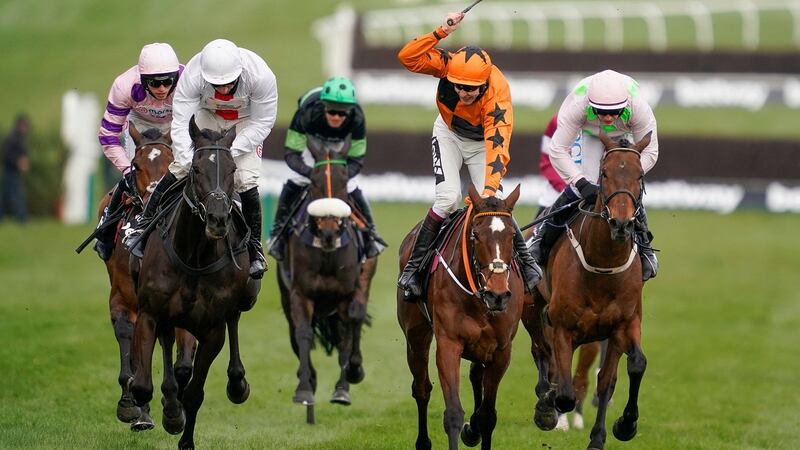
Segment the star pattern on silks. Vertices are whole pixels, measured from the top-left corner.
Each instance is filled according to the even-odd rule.
[[[496,159],[492,162],[488,164],[487,165],[493,168],[492,169],[491,175],[495,174],[496,173],[501,173],[504,168],[504,164],[501,160],[500,155],[497,155]]]
[[[501,109],[496,102],[494,111],[488,113],[488,115],[493,117],[494,121],[493,125],[495,126],[501,121],[507,124],[505,117],[505,112],[506,114],[507,109]]]
[[[500,134],[499,129],[495,129],[495,135],[487,139],[493,143],[492,149],[499,147],[502,147],[504,143],[504,139],[502,135]]]
[[[467,46],[462,49],[465,51],[465,61],[469,61],[469,60],[473,55],[477,55],[485,62],[486,62],[486,58],[484,57],[482,49],[478,47],[472,46]]]

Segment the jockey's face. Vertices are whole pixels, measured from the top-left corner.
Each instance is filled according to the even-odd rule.
[[[175,81],[173,78],[167,78],[163,79],[150,79],[146,81],[146,87],[151,94],[158,100],[162,100],[166,99]]]
[[[454,84],[454,88],[459,97],[461,103],[467,105],[471,105],[477,98],[480,94],[480,86],[473,86],[457,84]]]
[[[598,119],[602,124],[609,125],[613,124],[616,118],[620,116],[624,110],[624,108],[609,110],[605,110],[593,107],[593,112],[597,115]]]
[[[341,127],[346,119],[348,112],[330,109],[325,109],[325,118],[327,122],[328,126],[335,129]]]

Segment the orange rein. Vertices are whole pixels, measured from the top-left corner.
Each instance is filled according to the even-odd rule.
[[[462,252],[462,258],[469,286],[473,293],[473,295],[477,296],[478,290],[474,282],[470,265],[470,260],[468,257],[466,239],[468,224],[470,221],[470,216],[474,205],[470,204],[467,210],[467,215],[464,221],[464,226],[462,230],[461,242]],[[486,212],[481,212],[475,215],[471,220],[487,216],[500,216],[511,217],[512,213],[506,212],[488,211]]]

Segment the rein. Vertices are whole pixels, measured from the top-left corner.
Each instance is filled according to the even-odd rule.
[[[149,141],[139,144],[134,150],[134,156],[140,150],[148,146],[152,146],[159,145],[163,146],[170,150],[170,152],[173,152],[172,146],[162,141]],[[137,199],[140,206],[144,204],[143,194],[138,191],[136,183],[131,187],[133,192],[136,195],[135,202]],[[133,165],[131,164],[133,171]]]

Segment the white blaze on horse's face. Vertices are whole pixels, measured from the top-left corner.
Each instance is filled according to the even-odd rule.
[[[496,259],[498,260],[502,260],[500,253],[500,248],[499,243],[496,243]]]
[[[151,161],[154,161],[157,157],[161,155],[161,150],[157,149],[158,148],[153,148],[148,155],[148,159]]]
[[[504,230],[505,229],[505,225],[503,221],[500,217],[493,217],[490,225],[490,229],[494,232],[500,232]]]
[[[209,161],[212,163],[215,163],[215,159],[216,155],[215,154],[211,154],[209,157]]]

